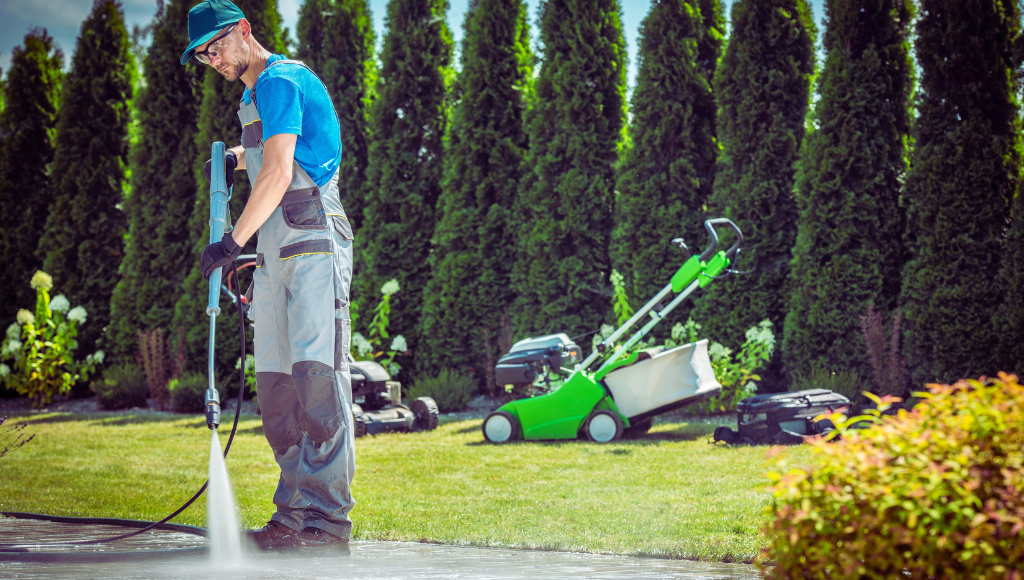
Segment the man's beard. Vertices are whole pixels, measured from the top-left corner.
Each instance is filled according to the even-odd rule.
[[[228,66],[225,71],[219,71],[227,80],[233,82],[239,80],[242,75],[247,71],[248,67],[247,61],[243,61],[232,66]]]

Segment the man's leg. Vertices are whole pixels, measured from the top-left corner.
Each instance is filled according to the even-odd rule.
[[[273,497],[277,510],[271,519],[287,526],[293,530],[300,531],[303,527],[303,513],[309,502],[300,493],[296,479],[300,463],[302,430],[304,423],[304,412],[297,398],[290,376],[277,373],[257,373],[257,391],[264,427],[264,432],[273,449],[275,458],[281,470],[278,485]]]
[[[351,532],[351,521],[347,515],[353,504],[350,487],[354,458],[349,420],[350,414],[344,381],[348,378],[347,357],[341,373],[335,368],[342,340],[340,330],[347,327],[347,303],[339,305],[335,297],[335,258],[334,254],[309,252],[284,261],[282,273],[288,289],[288,329],[291,354],[291,375],[297,397],[305,412],[304,429],[295,480],[298,491],[308,503],[303,515],[303,527],[324,531],[338,538],[347,539]],[[339,319],[339,312],[345,312],[344,320]]]
[[[271,519],[298,533],[302,529],[303,512],[308,503],[298,491],[296,480],[300,451],[298,446],[304,431],[305,413],[296,394],[290,371],[290,351],[288,343],[287,294],[277,275],[272,275],[272,265],[260,262],[254,274],[253,316],[254,320],[254,354],[256,361],[257,392],[264,432],[281,470],[278,486],[273,499],[277,509]]]

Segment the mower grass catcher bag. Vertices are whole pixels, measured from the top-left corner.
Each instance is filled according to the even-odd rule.
[[[802,391],[756,395],[739,401],[737,409],[738,432],[724,426],[716,427],[713,437],[716,442],[756,444],[791,444],[800,443],[807,437],[825,433],[833,429],[829,421],[814,422],[814,417],[850,405],[850,401],[843,395],[824,389],[812,389]]]

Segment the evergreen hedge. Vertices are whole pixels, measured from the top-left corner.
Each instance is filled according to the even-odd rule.
[[[306,0],[300,9],[296,58],[303,61],[319,75],[332,98],[341,125],[342,156],[339,172],[339,186],[343,205],[355,230],[359,224],[357,218],[362,215],[363,193],[369,148],[368,125],[368,113],[377,72],[374,57],[375,36],[367,0]]]
[[[500,337],[508,335],[507,306],[514,298],[509,281],[516,250],[506,237],[511,226],[511,211],[527,146],[523,117],[532,86],[532,58],[525,2],[502,0],[478,0],[466,15],[462,48],[462,70],[452,91],[454,104],[445,153],[438,223],[434,231],[431,274],[425,293],[416,366],[421,376],[436,375],[444,368],[473,370],[477,382],[493,388],[492,372],[498,359],[510,345]]]
[[[917,27],[916,54],[921,71],[913,149],[904,198],[908,222],[905,239],[911,257],[903,272],[902,297],[905,315],[905,341],[908,369],[913,383],[952,382],[967,376],[992,375],[998,370],[998,336],[992,327],[992,315],[1005,296],[998,278],[1004,254],[1003,235],[1009,216],[1009,208],[1020,181],[1020,127],[1016,97],[1014,46],[1020,35],[1020,11],[1013,0],[982,0],[966,3],[955,0],[922,0]]]
[[[0,146],[0,263],[5,264],[0,273],[0,324],[4,329],[13,322],[18,309],[31,307],[35,300],[35,293],[26,282],[43,263],[35,254],[44,228],[50,189],[47,166],[53,161],[54,149],[52,134],[56,125],[62,77],[63,53],[45,29],[33,28],[24,38],[23,44],[13,50],[4,88],[6,105],[0,114],[0,133],[3,137]]]
[[[187,15],[192,0],[170,0],[156,15],[152,24],[152,40],[144,59],[143,84],[136,99],[136,114],[139,137],[131,152],[131,188],[123,207],[128,220],[128,236],[118,282],[111,301],[110,354],[127,363],[137,350],[139,329],[146,332],[159,328],[169,329],[174,313],[174,300],[194,261],[191,250],[195,244],[188,224],[194,207],[197,187],[194,165],[201,152],[195,144],[203,66],[193,59],[185,67],[178,64],[182,48],[188,45]]]
[[[791,264],[789,306],[784,329],[783,356],[788,373],[806,375],[819,366],[831,372],[852,371],[867,379],[872,373],[860,319],[870,306],[884,313],[892,313],[897,306],[904,253],[901,239],[904,221],[899,201],[907,163],[907,142],[909,131],[909,98],[912,88],[909,36],[913,7],[909,0],[830,0],[827,6],[827,26],[824,39],[826,55],[815,112],[815,129],[808,135],[802,152],[801,170],[797,180],[798,234]]]
[[[197,186],[189,225],[190,257],[186,262],[190,268],[182,284],[171,325],[172,336],[179,327],[184,328],[186,353],[187,368],[198,371],[205,369],[208,362],[209,319],[206,313],[209,284],[203,278],[198,266],[202,250],[209,242],[209,183],[202,172],[213,142],[222,140],[228,148],[238,145],[241,131],[237,114],[239,102],[245,87],[241,81],[230,83],[211,67],[206,66],[202,84],[193,172],[193,178]],[[242,10],[252,27],[253,36],[270,52],[280,54],[285,52],[276,0],[236,0],[236,5]],[[226,315],[219,316],[216,336],[217,372],[222,375],[233,373],[238,359],[238,324],[233,307],[222,295],[221,306]],[[237,171],[235,177],[229,209],[234,221],[240,216],[251,191],[251,185],[244,171]],[[243,253],[254,253],[258,236],[254,235],[243,249]],[[251,280],[251,268],[241,271],[243,292]]]
[[[404,336],[415,354],[418,344],[417,326],[425,287],[429,279],[430,240],[435,226],[435,207],[440,194],[444,137],[447,120],[446,93],[451,73],[452,41],[446,22],[447,0],[390,0],[376,96],[371,111],[371,132],[374,137],[370,147],[363,221],[367,224],[357,242],[363,266],[354,276],[355,297],[362,308],[369,309],[378,295],[377,291],[387,280],[396,279],[402,290],[391,303],[391,330]],[[356,322],[363,328],[370,317],[365,316]]]
[[[625,121],[625,73],[626,55],[618,0],[549,0],[541,7],[540,28],[543,58],[536,82],[536,101],[527,121],[530,148],[513,215],[517,221],[519,254],[513,268],[513,288],[518,296],[514,306],[514,326],[517,337],[565,332],[571,336],[594,330],[611,318],[609,277],[611,269],[609,253],[613,214],[615,169]]]
[[[711,338],[735,350],[741,346],[745,331],[767,317],[776,329],[781,328],[786,312],[786,280],[796,234],[797,209],[793,193],[797,158],[804,134],[814,62],[814,25],[806,0],[739,0],[732,5],[730,39],[715,75],[714,90],[719,112],[717,131],[721,150],[717,163],[714,189],[709,206],[709,217],[729,217],[742,229],[749,250],[738,265],[740,270],[755,268],[751,274],[720,279],[696,297],[693,315]],[[781,387],[778,350],[764,375],[769,391]],[[692,245],[702,249],[709,241],[703,234]],[[722,243],[731,245],[730,236],[723,236]]]
[[[706,29],[700,6],[687,0],[657,0],[641,26],[637,82],[631,101],[632,122],[629,128],[629,140],[618,168],[615,207],[615,221],[610,250],[613,266],[624,278],[627,297],[634,308],[646,302],[665,286],[687,257],[670,244],[671,238],[682,237],[695,248],[704,238],[704,208],[712,192],[717,144],[715,137],[716,108],[711,88],[711,80],[721,40],[720,29]],[[707,19],[715,23],[721,22],[721,5],[717,2],[706,2],[714,13]],[[685,320],[688,308],[677,308],[672,318]],[[660,328],[666,334],[671,323]],[[700,54],[706,45],[709,54]]]
[[[999,280],[1005,293],[1005,302],[996,312],[993,323],[998,332],[999,340],[999,353],[998,368],[1024,376],[1024,196],[1018,191],[1012,206],[1012,220],[1006,243],[1006,250]]]
[[[80,351],[89,352],[107,346],[97,342],[110,319],[110,302],[123,252],[125,228],[125,218],[120,206],[124,198],[125,172],[129,150],[129,128],[133,90],[133,76],[136,70],[120,4],[113,0],[97,0],[83,24],[77,41],[70,71],[65,79],[56,133],[55,155],[51,173],[50,205],[38,251],[43,267],[72,302],[86,307],[90,321],[79,336]]]

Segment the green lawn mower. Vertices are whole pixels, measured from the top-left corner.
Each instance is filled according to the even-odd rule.
[[[629,351],[697,288],[706,286],[714,279],[731,273],[743,241],[741,230],[727,218],[704,221],[712,243],[698,256],[691,256],[658,294],[602,342],[589,357],[579,363],[581,349],[564,333],[522,340],[497,362],[495,377],[497,385],[534,385],[540,390],[549,390],[553,379],[563,381],[560,387],[548,393],[509,402],[487,416],[481,426],[485,440],[494,443],[502,443],[521,438],[527,440],[550,440],[577,439],[581,433],[592,441],[604,443],[616,440],[627,430],[633,434],[641,434],[649,430],[655,416],[718,395],[722,389],[713,372],[708,354],[708,340],[703,340],[667,350],[653,349],[635,352]],[[719,251],[716,226],[728,226],[735,232],[736,242],[727,250]],[[611,353],[612,347],[632,327],[648,315],[652,319]],[[682,238],[671,242],[686,251]],[[666,306],[661,305],[673,292],[677,294]],[[572,370],[562,366],[576,363]]]

